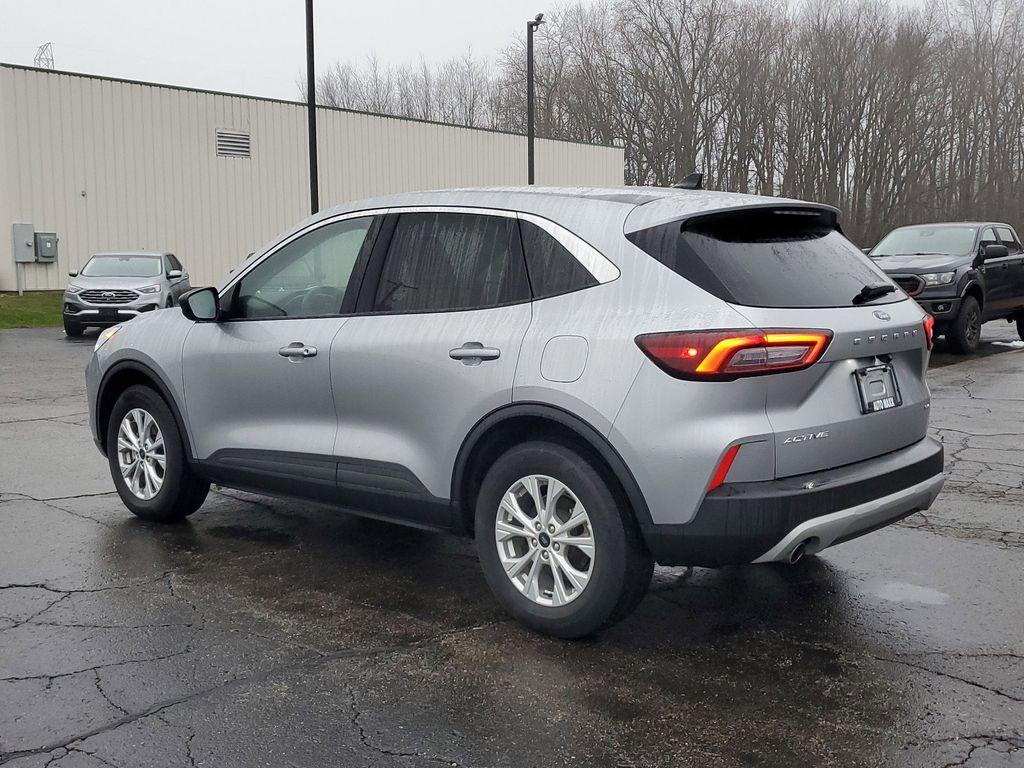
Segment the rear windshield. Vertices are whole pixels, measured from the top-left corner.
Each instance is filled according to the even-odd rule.
[[[867,285],[891,284],[889,278],[837,230],[834,215],[829,211],[811,211],[804,209],[759,209],[718,214],[662,225],[627,235],[633,243],[686,279],[725,301],[745,306],[802,308],[852,306],[854,297]],[[899,291],[875,299],[872,304],[889,303],[904,300]]]
[[[123,256],[111,255],[93,256],[81,271],[81,275],[91,277],[156,277],[162,273],[162,259],[158,256],[127,255]]]

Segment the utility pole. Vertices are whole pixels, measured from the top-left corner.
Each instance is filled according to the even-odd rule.
[[[538,13],[535,18],[527,23],[527,135],[528,167],[528,184],[532,186],[535,182],[535,164],[534,143],[535,139],[534,98],[534,32],[543,22],[543,13]]]
[[[306,19],[307,97],[309,160],[309,172],[311,213],[316,214],[319,210],[317,136],[316,105],[315,89],[316,85],[314,59],[314,29],[313,0],[306,0]]]

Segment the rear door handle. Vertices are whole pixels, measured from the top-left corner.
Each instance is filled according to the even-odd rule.
[[[279,349],[278,354],[287,358],[307,358],[317,356],[317,348],[312,346],[306,345],[301,342],[294,342]]]
[[[460,360],[467,364],[475,364],[475,362],[486,360],[494,360],[500,358],[500,350],[497,348],[485,347],[479,342],[467,342],[460,347],[449,350],[449,356],[454,360]]]

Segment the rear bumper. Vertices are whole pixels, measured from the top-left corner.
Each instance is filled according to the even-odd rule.
[[[930,506],[943,486],[943,449],[941,444],[927,437],[911,446],[879,457],[838,468],[773,481],[725,484],[706,496],[691,523],[676,525],[649,525],[644,528],[645,539],[656,560],[663,565],[717,566],[752,562],[789,561],[794,549],[804,542],[808,553],[863,535]]]

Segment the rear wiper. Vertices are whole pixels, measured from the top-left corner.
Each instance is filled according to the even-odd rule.
[[[873,285],[865,285],[858,294],[852,298],[852,304],[857,305],[872,301],[895,291],[896,287],[891,284],[877,284]]]

